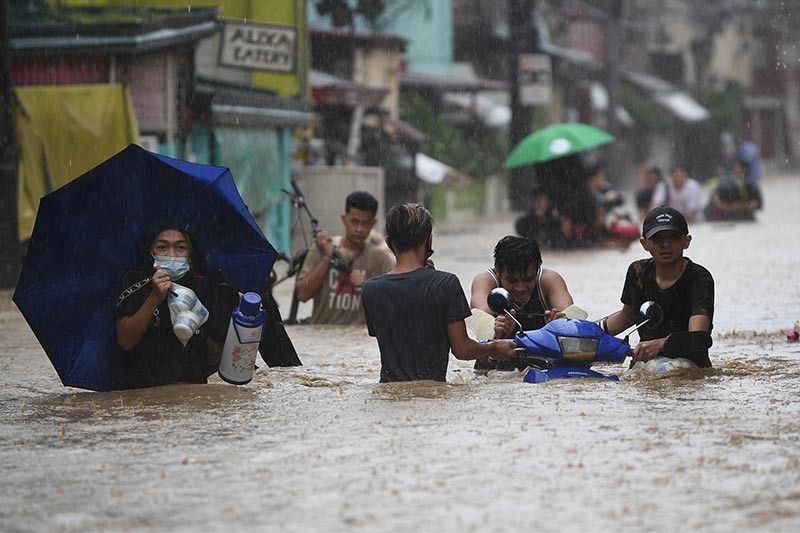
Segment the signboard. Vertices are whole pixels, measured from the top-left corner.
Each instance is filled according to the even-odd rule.
[[[296,46],[297,36],[296,27],[262,24],[249,22],[225,21],[223,25],[219,58],[219,64],[224,66],[245,69],[289,73],[295,70],[297,50]]]
[[[550,56],[543,54],[519,54],[518,59],[518,85],[520,104],[528,106],[541,106],[550,104],[552,99],[552,69]]]

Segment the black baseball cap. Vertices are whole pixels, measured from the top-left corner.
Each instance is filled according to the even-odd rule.
[[[644,219],[642,233],[645,239],[649,239],[658,232],[668,230],[674,231],[684,236],[688,234],[688,226],[685,218],[680,212],[673,208],[669,207],[659,207],[651,210]]]

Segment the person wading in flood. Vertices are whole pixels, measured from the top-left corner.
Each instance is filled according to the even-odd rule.
[[[500,361],[513,356],[515,344],[513,340],[496,340],[485,343],[478,343],[467,336],[465,320],[471,313],[459,280],[451,273],[435,270],[430,259],[432,252],[432,218],[427,209],[421,205],[407,203],[392,208],[387,215],[387,243],[397,258],[396,265],[390,272],[367,281],[363,291],[363,303],[369,334],[377,338],[381,356],[380,382],[423,380],[445,381],[450,350],[459,359],[469,360],[491,355]]]
[[[471,306],[496,316],[494,330],[496,339],[513,337],[517,323],[505,314],[496,315],[490,308],[487,302],[487,298],[491,290],[500,286],[510,292],[515,307],[510,311],[522,325],[523,330],[539,329],[552,319],[564,317],[562,311],[573,303],[573,299],[562,276],[555,271],[542,268],[542,259],[537,240],[527,237],[505,236],[496,244],[494,252],[494,267],[477,274],[471,284]],[[479,370],[515,370],[518,365],[513,359],[499,364],[488,357],[476,360],[475,368]]]
[[[178,383],[206,383],[207,377],[216,371],[219,361],[231,313],[239,301],[239,294],[227,281],[219,269],[205,275],[203,254],[198,251],[187,231],[166,226],[159,231],[143,235],[137,244],[139,264],[125,274],[116,309],[116,329],[118,345],[126,352],[124,360],[126,388],[139,388]],[[175,281],[192,291],[209,310],[209,317],[184,346],[174,333],[167,299]]]
[[[638,309],[646,301],[653,301],[660,305],[663,311],[663,320],[655,327],[644,326],[638,329],[641,341],[634,347],[633,356],[634,361],[645,361],[662,356],[671,356],[664,353],[665,340],[669,334],[679,332],[702,332],[711,334],[714,310],[714,281],[710,271],[682,255],[692,241],[685,217],[678,211],[669,207],[660,207],[649,211],[643,223],[641,244],[652,258],[634,261],[628,269],[621,297],[622,309],[600,320],[600,325],[606,332],[615,335],[625,330],[638,321]],[[711,367],[707,348],[679,355],[692,361],[699,367]]]
[[[362,287],[369,278],[389,271],[395,263],[392,255],[386,248],[375,244],[368,238],[376,222],[378,202],[370,193],[360,191],[349,194],[345,203],[345,212],[341,217],[346,232],[337,246],[329,232],[322,231],[315,238],[316,247],[310,250],[301,269],[295,291],[299,300],[305,302],[313,297],[314,301],[312,316],[312,324],[332,324],[347,325],[365,323],[361,300]]]

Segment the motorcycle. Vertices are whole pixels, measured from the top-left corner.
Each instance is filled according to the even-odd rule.
[[[488,294],[487,302],[492,311],[498,314],[504,313],[513,319],[519,327],[514,339],[518,347],[515,359],[527,367],[523,381],[530,383],[540,383],[559,378],[594,378],[618,380],[617,376],[604,374],[590,368],[594,363],[621,363],[633,353],[628,341],[630,334],[646,324],[658,326],[663,319],[663,311],[657,303],[650,301],[643,303],[639,310],[640,321],[627,331],[622,339],[606,333],[597,323],[585,319],[564,318],[551,321],[540,329],[524,331],[510,312],[513,302],[509,293],[504,288],[495,288]],[[669,335],[665,341],[664,355],[668,357],[680,357],[685,354],[709,348],[713,342],[708,332],[677,332]]]

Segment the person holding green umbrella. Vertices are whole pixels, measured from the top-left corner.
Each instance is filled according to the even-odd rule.
[[[563,123],[547,126],[525,137],[511,152],[505,162],[505,168],[510,169],[532,166],[535,173],[536,184],[550,197],[556,210],[571,224],[575,233],[572,237],[579,242],[590,242],[591,238],[589,229],[595,226],[597,221],[595,200],[587,184],[588,174],[579,154],[613,142],[613,136],[595,127],[579,123]]]

